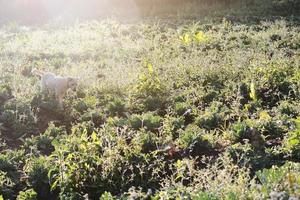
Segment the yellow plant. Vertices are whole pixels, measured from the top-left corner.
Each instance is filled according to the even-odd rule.
[[[260,119],[262,120],[266,120],[267,121],[271,119],[271,116],[267,113],[269,112],[263,111],[261,111],[260,114]]]
[[[185,33],[182,37],[181,35],[180,38],[183,42],[183,43],[187,45],[191,43],[192,41],[192,39],[189,33]]]
[[[250,98],[254,101],[257,101],[256,86],[255,82],[253,80],[250,85],[250,95],[249,93]]]
[[[209,40],[208,36],[205,35],[203,31],[199,31],[199,32],[195,34],[195,37],[196,41],[200,43],[205,42]]]

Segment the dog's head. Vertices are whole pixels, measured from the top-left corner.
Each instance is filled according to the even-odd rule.
[[[70,88],[72,90],[76,91],[76,89],[78,85],[79,79],[78,78],[70,77],[69,77],[67,78],[68,82],[68,88]]]

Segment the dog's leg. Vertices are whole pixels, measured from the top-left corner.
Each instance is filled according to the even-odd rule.
[[[63,109],[63,102],[64,94],[57,90],[55,92],[55,96],[59,105],[59,108],[62,109]]]
[[[58,97],[58,104],[60,109],[63,109],[63,98],[62,97]]]
[[[41,90],[43,94],[48,95],[50,93],[46,85],[44,85],[46,84],[42,82],[41,85]]]

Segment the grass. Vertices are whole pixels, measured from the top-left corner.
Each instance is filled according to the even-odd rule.
[[[68,26],[55,22],[39,26],[26,26],[13,23],[0,27],[0,135],[0,194],[6,199],[113,199],[241,199],[299,198],[299,186],[299,120],[300,28],[297,16],[271,20],[270,16],[277,18],[273,12],[263,16],[256,10],[251,9],[242,15],[240,10],[234,11],[234,15],[223,17],[221,12],[200,20],[197,12],[158,18],[151,17],[135,22],[127,22],[110,19],[99,21],[78,22]],[[33,67],[63,75],[71,75],[81,78],[77,92],[71,92],[64,100],[64,110],[59,110],[55,101],[41,93],[39,79],[30,73]]]

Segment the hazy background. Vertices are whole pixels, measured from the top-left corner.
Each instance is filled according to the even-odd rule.
[[[96,19],[110,16],[114,16],[131,19],[139,18],[156,11],[162,14],[172,14],[176,13],[176,9],[180,9],[185,6],[191,5],[191,4],[206,8],[210,6],[229,7],[236,5],[245,6],[253,4],[255,0],[0,0],[0,23],[6,23],[11,21],[15,21],[25,23],[36,23],[45,22],[52,19],[60,18],[67,21],[78,19],[87,19],[92,18]]]
[[[217,14],[222,17],[229,10],[233,13],[242,16],[246,16],[256,17],[257,15],[264,16],[299,16],[300,12],[300,0],[0,0],[0,24],[5,24],[15,22],[22,24],[35,24],[46,23],[50,21],[58,19],[64,22],[71,22],[75,20],[97,19],[102,19],[114,17],[123,20],[138,20],[150,16],[165,16],[184,15],[195,18],[202,18],[212,14]]]

